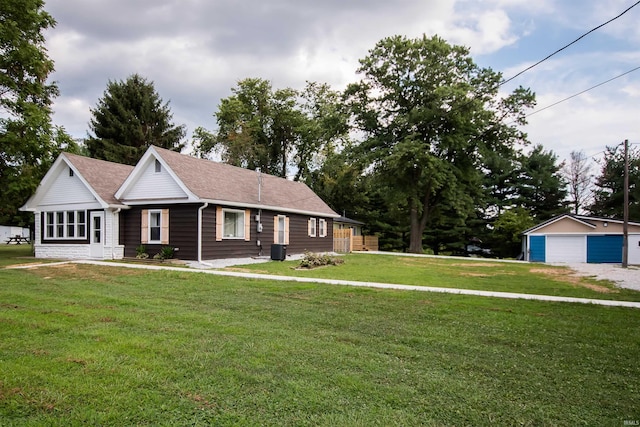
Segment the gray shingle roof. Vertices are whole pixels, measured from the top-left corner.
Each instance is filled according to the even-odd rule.
[[[172,170],[194,195],[203,200],[228,201],[232,204],[236,203],[286,209],[291,210],[322,214],[329,216],[339,216],[318,196],[305,184],[261,173],[260,200],[258,194],[258,173],[254,171],[221,163],[189,156],[165,149],[154,147],[156,151]]]

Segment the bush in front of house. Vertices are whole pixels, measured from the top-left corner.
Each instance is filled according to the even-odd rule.
[[[344,263],[344,259],[337,257],[333,257],[326,254],[321,254],[310,252],[305,252],[304,258],[300,262],[298,268],[303,268],[310,269],[330,265],[339,265]]]
[[[146,251],[146,246],[144,245],[139,245],[136,249],[136,258],[139,259],[147,259],[149,258],[149,254]]]
[[[163,246],[161,249],[153,258],[157,260],[164,260],[173,258],[175,250],[173,247],[169,246]]]

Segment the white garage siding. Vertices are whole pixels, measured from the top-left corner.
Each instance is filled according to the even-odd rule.
[[[628,263],[632,265],[640,265],[640,235],[628,235]]]
[[[586,262],[586,236],[582,235],[572,236],[562,236],[546,235],[546,262],[578,263],[582,263]]]

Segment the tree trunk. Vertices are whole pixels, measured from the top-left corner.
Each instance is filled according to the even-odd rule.
[[[423,245],[422,238],[426,225],[429,214],[430,199],[428,191],[424,198],[422,212],[419,212],[418,208],[418,204],[415,198],[411,198],[409,203],[410,211],[410,238],[409,253],[423,253]]]

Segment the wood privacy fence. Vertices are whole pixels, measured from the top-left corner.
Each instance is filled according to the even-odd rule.
[[[354,236],[352,229],[333,230],[334,243],[333,244],[334,252],[343,253],[348,253],[354,251],[378,251],[378,236]]]

